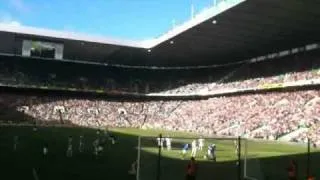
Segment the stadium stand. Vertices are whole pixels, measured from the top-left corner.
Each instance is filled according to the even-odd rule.
[[[132,127],[147,128],[164,128],[170,130],[177,130],[214,135],[233,136],[241,134],[251,138],[260,138],[274,140],[297,131],[301,128],[308,128],[300,133],[294,133],[290,139],[297,142],[306,142],[307,137],[311,137],[315,147],[320,145],[319,133],[320,111],[320,95],[318,90],[296,92],[243,95],[235,97],[221,97],[198,101],[157,101],[135,102],[123,102],[70,98],[56,98],[48,97],[1,94],[0,99],[2,121],[6,122],[12,119],[36,120],[45,124],[58,124],[65,123],[86,126]],[[255,59],[246,62],[225,67],[190,69],[145,69],[125,68],[55,61],[21,57],[17,56],[1,56],[0,67],[0,78],[2,86],[37,87],[100,91],[107,92],[120,92],[145,94],[154,93],[169,95],[183,95],[202,93],[211,93],[221,90],[267,87],[275,84],[308,80],[318,80],[320,76],[320,51],[317,49],[309,51],[281,53]],[[28,118],[21,118],[21,115],[28,115]]]
[[[1,57],[0,72],[1,84],[6,85],[33,86],[51,88],[86,90],[109,92],[142,93],[140,94],[157,93],[175,95],[205,93],[210,93],[217,90],[234,89],[240,89],[261,87],[265,87],[269,84],[278,83],[293,82],[301,80],[311,80],[320,78],[320,61],[319,57],[320,50],[316,50],[293,54],[289,54],[281,57],[256,61],[251,61],[239,64],[214,68],[169,70],[157,69],[138,69],[114,67],[84,64],[54,61],[46,61],[42,60],[17,57]]]
[[[64,122],[70,124],[93,127],[126,127],[149,128],[163,128],[169,130],[178,130],[211,135],[230,136],[235,136],[240,134],[252,138],[260,138],[273,140],[302,128],[309,128],[314,145],[320,146],[320,136],[318,128],[320,123],[320,93],[317,89],[308,91],[286,92],[276,92],[261,94],[251,94],[229,97],[219,97],[206,100],[190,101],[161,101],[123,102],[104,100],[54,97],[42,96],[29,96],[6,94],[1,94],[0,99],[1,105],[15,110],[20,113],[24,113],[33,119],[37,119],[38,123],[45,125]],[[293,141],[303,142],[306,134],[292,137]],[[10,112],[4,111],[2,116]]]

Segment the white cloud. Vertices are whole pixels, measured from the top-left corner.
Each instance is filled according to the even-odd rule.
[[[10,26],[21,26],[21,23],[17,21],[3,22],[0,21],[0,24]]]
[[[0,24],[4,25],[15,26],[21,26],[21,23],[13,18],[8,14],[4,14],[0,13]]]

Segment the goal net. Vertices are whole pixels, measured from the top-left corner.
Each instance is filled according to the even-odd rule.
[[[242,157],[245,155],[244,146],[246,139],[236,138],[210,138],[194,137],[190,138],[180,137],[161,136],[157,137],[140,137],[139,139],[137,165],[138,163],[137,172],[137,180],[173,180],[186,178],[187,170],[187,166],[190,161],[191,157],[195,158],[197,166],[197,171],[196,175],[197,179],[205,180],[220,179],[224,179],[228,180],[233,179],[238,179],[244,176],[244,172],[245,168],[243,167],[246,163],[243,161],[247,158]]]

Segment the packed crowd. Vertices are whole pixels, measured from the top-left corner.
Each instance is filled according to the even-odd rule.
[[[98,127],[124,127],[147,128],[160,128],[170,130],[186,131],[191,132],[210,135],[227,136],[234,136],[243,135],[253,138],[276,139],[291,132],[293,132],[301,127],[306,127],[310,129],[310,136],[315,144],[320,145],[320,134],[318,126],[320,119],[320,90],[304,90],[306,91],[286,92],[274,92],[262,94],[251,94],[227,97],[220,97],[203,100],[189,101],[191,100],[171,101],[146,101],[128,102],[109,100],[65,98],[59,97],[59,98],[39,96],[29,96],[6,94],[0,94],[0,106],[9,109],[13,109],[18,113],[23,113],[29,117],[24,119],[35,119],[38,124],[65,123],[81,126]],[[303,141],[300,137],[293,137],[293,140]],[[1,116],[13,111],[6,111],[1,112]]]
[[[309,131],[304,131],[301,133],[292,138],[292,141],[297,142],[302,142],[307,143],[309,138],[313,144],[315,146],[319,147],[320,145],[320,119],[319,121],[313,122],[311,122],[310,127],[308,130]],[[318,101],[320,101],[319,98]],[[319,117],[318,118],[319,120]]]
[[[293,82],[301,80],[311,80],[320,78],[320,55],[318,51],[314,52],[309,52],[305,54],[301,55],[288,56],[281,59],[275,59],[272,61],[263,61],[256,63],[246,64],[242,66],[240,70],[235,73],[225,81],[224,81],[216,86],[220,86],[223,88],[228,89],[233,88],[252,88],[262,86],[265,84],[278,83]],[[217,87],[212,85],[212,89],[215,89]],[[239,76],[241,78],[239,81]]]
[[[0,57],[0,83],[4,85],[20,85],[44,87],[85,90],[92,90],[108,92],[150,93],[174,94],[209,93],[218,90],[246,88],[255,88],[270,83],[276,83],[291,82],[299,80],[307,80],[320,79],[320,49],[312,51],[288,55],[281,58],[267,59],[269,60],[241,64],[225,67],[221,67],[201,69],[173,69],[169,70],[149,69],[138,69],[103,66],[85,64],[31,59],[16,57]]]

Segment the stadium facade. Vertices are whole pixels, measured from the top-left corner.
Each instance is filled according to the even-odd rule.
[[[139,42],[116,40],[111,38],[93,37],[72,33],[18,26],[12,26],[0,25],[0,53],[26,57],[30,56],[61,60],[82,61],[113,65],[124,65],[132,67],[142,66],[147,67],[163,67],[216,66],[248,60],[256,57],[265,56],[277,52],[289,50],[318,42],[320,38],[319,32],[320,24],[317,20],[320,16],[318,1],[305,1],[293,0],[289,2],[273,0],[226,0],[219,3],[215,6],[204,11],[193,19],[157,38]],[[36,52],[38,48],[42,49],[42,53]]]

